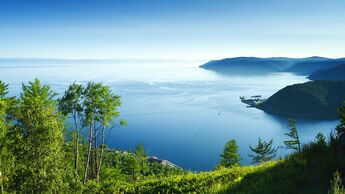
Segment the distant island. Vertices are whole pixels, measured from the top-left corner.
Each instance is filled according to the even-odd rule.
[[[301,84],[295,84],[284,88],[279,91],[270,97],[262,103],[258,103],[255,107],[264,111],[270,113],[292,117],[319,118],[326,119],[337,119],[337,109],[342,103],[345,99],[345,81],[311,81]]]
[[[213,60],[206,63],[200,66],[201,68],[214,71],[218,73],[225,74],[265,74],[279,72],[290,72],[302,75],[309,75],[319,70],[324,70],[335,66],[341,64],[345,64],[345,58],[334,59],[315,56],[311,57],[305,58],[270,57],[272,58],[245,57],[227,58],[219,60]]]
[[[311,74],[308,78],[312,80],[345,80],[345,63],[343,64],[337,65],[328,69],[322,70],[317,71]]]

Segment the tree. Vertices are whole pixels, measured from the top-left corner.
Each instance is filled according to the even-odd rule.
[[[84,177],[83,182],[86,183],[87,179],[92,176],[93,170],[98,168],[96,164],[94,169],[93,167],[93,159],[92,154],[93,144],[94,146],[94,154],[96,158],[98,156],[96,155],[97,151],[96,149],[97,143],[97,136],[96,121],[100,119],[99,118],[97,114],[98,110],[99,107],[103,100],[100,96],[102,84],[100,83],[89,82],[87,86],[83,92],[84,98],[83,104],[84,108],[84,118],[83,125],[89,127],[88,147],[87,156],[86,160],[85,165]]]
[[[4,193],[4,183],[6,179],[5,166],[5,162],[4,160],[7,154],[7,142],[8,142],[6,137],[7,133],[7,128],[5,123],[6,109],[6,103],[4,99],[6,94],[8,93],[8,85],[1,81],[0,82],[0,143],[1,141],[0,146],[0,193]]]
[[[326,140],[325,136],[321,133],[320,132],[318,133],[317,134],[315,138],[316,143],[320,145],[326,145]]]
[[[3,99],[0,98],[0,143],[1,141],[0,146],[0,193],[4,193],[4,181],[6,179],[5,166],[4,162],[5,163],[4,159],[6,156],[4,155],[7,155],[7,142],[6,138],[7,130],[5,123],[5,115],[6,105]]]
[[[342,179],[341,179],[339,171],[336,171],[333,176],[333,180],[331,180],[331,187],[328,193],[331,194],[345,194],[345,189],[342,183]]]
[[[89,82],[83,93],[84,99],[83,103],[84,109],[84,118],[83,125],[89,127],[89,140],[87,158],[85,166],[84,183],[88,178],[93,177],[97,179],[95,180],[99,182],[101,169],[103,155],[105,144],[105,131],[107,127],[110,127],[110,125],[119,115],[117,109],[121,104],[120,97],[112,92],[109,86],[105,86],[101,83]],[[99,133],[100,128],[101,130],[101,143],[100,156],[98,156],[97,138]],[[119,125],[124,125],[127,123],[120,119]]]
[[[63,185],[63,160],[63,152],[62,148],[64,140],[63,135],[63,131],[64,121],[61,116],[57,111],[56,102],[53,98],[57,95],[52,91],[48,85],[42,85],[38,79],[37,79],[27,85],[23,84],[22,87],[23,90],[20,97],[19,112],[17,122],[15,127],[21,137],[19,142],[15,142],[18,147],[16,154],[16,170],[14,178],[14,188],[20,193],[56,193],[61,192]]]
[[[285,133],[285,135],[291,138],[283,142],[288,149],[292,149],[297,151],[300,152],[301,150],[300,140],[298,134],[296,126],[295,127],[296,121],[292,119],[289,119],[288,124],[289,129],[290,127],[290,131],[289,133]]]
[[[250,158],[251,156],[254,164],[255,164],[271,160],[272,159],[276,156],[276,151],[277,153],[278,148],[272,148],[273,140],[272,138],[269,142],[262,141],[260,137],[258,140],[258,144],[254,149],[250,144],[249,146],[251,151],[252,151],[256,154],[254,155],[249,155]]]
[[[342,106],[338,108],[338,115],[340,122],[340,123],[336,128],[337,133],[338,137],[345,135],[345,101]]]
[[[0,193],[3,193],[9,191],[9,187],[11,178],[9,178],[13,175],[14,169],[14,162],[15,164],[12,146],[15,142],[11,135],[10,135],[13,128],[13,119],[15,108],[17,102],[14,97],[7,97],[8,91],[8,85],[1,81],[0,82]]]
[[[338,114],[340,122],[340,124],[336,127],[337,135],[338,141],[339,139],[338,145],[338,149],[339,149],[341,153],[345,154],[345,101],[342,106],[338,108]]]
[[[74,136],[75,134],[74,141],[74,179],[78,181],[79,174],[78,176],[79,162],[79,130],[78,123],[83,110],[82,101],[83,88],[82,85],[73,82],[65,92],[63,97],[59,100],[59,109],[63,115],[68,116],[66,115],[71,115],[73,119],[74,125]]]
[[[238,166],[240,163],[240,156],[238,153],[238,149],[239,149],[235,140],[234,139],[230,139],[224,147],[223,153],[219,156],[221,156],[221,161],[220,159],[219,165],[222,166],[229,168],[236,166]]]
[[[101,147],[99,159],[98,163],[98,167],[96,170],[96,181],[99,182],[103,156],[105,144],[105,131],[107,127],[110,127],[110,124],[119,116],[119,112],[117,110],[119,106],[121,106],[120,96],[117,95],[113,93],[112,92],[109,86],[103,86],[102,84],[100,96],[103,100],[99,107],[98,113],[98,117],[97,117],[101,124]],[[119,125],[126,125],[128,124],[124,120],[120,120]]]
[[[3,98],[1,99],[5,98],[5,97],[8,93],[8,84],[4,83],[5,82],[0,81],[0,98]]]
[[[140,163],[137,157],[133,153],[129,153],[123,158],[124,160],[124,167],[123,167],[126,173],[127,174],[131,176],[132,181],[136,181],[138,177],[138,175],[140,171]]]
[[[140,171],[142,175],[145,175],[148,170],[147,156],[145,152],[143,144],[139,144],[136,148],[136,149],[134,153],[138,160],[139,161]]]

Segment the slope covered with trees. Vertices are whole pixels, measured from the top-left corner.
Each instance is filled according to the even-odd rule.
[[[336,65],[345,63],[345,58],[333,59],[326,58],[320,57],[296,58],[275,57],[269,58],[247,57],[237,57],[235,58],[227,58],[219,60],[214,60],[206,63],[200,66],[200,67],[205,69],[214,71],[218,73],[225,74],[264,74],[278,72],[290,72],[303,75],[309,75],[314,72],[320,70],[327,69]]]
[[[285,87],[273,95],[264,102],[256,106],[256,107],[265,111],[265,112],[282,115],[293,117],[323,118],[329,118],[333,119],[337,118],[337,109],[342,103],[345,99],[345,81],[312,81],[301,84],[297,84]]]
[[[239,57],[235,58],[229,58],[218,60],[211,61],[207,63],[200,66],[202,68],[215,71],[220,73],[229,74],[238,74],[236,73],[243,74],[261,74],[265,73],[278,72],[287,67],[293,65],[292,59],[288,58],[267,58],[247,57]]]
[[[345,80],[345,63],[343,64],[337,65],[328,69],[322,70],[317,71],[311,74],[308,78],[312,80]]]
[[[287,72],[291,72],[304,75],[309,75],[319,70],[322,70],[330,68],[335,66],[341,64],[345,63],[345,58],[340,58],[338,59],[333,59],[323,60],[317,61],[319,60],[313,61],[314,60],[310,61],[308,60],[300,62],[284,70]]]

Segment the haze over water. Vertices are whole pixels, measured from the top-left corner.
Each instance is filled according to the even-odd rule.
[[[102,82],[110,86],[114,92],[122,96],[121,118],[128,119],[128,127],[114,128],[106,140],[106,144],[113,148],[125,150],[133,150],[137,144],[143,143],[149,155],[168,160],[184,168],[192,170],[208,170],[214,168],[225,143],[232,138],[236,139],[242,159],[243,164],[250,163],[248,144],[255,145],[259,136],[265,140],[273,138],[276,146],[283,146],[284,134],[287,130],[287,118],[272,115],[253,108],[248,108],[239,100],[239,96],[263,95],[263,97],[268,97],[287,85],[309,81],[304,76],[300,76],[289,73],[281,73],[262,76],[224,76],[197,67],[199,63],[176,62],[154,63],[143,62],[130,63],[126,62],[108,63],[72,63],[58,62],[54,63],[38,62],[33,63],[23,62],[0,62],[0,79],[10,84],[10,95],[18,95],[21,90],[21,82],[25,83],[38,77],[43,83],[50,84],[55,91],[62,94],[69,84],[75,81],[85,84],[90,81]],[[296,118],[301,139],[305,143],[313,140],[316,134],[321,131],[326,136],[337,125],[338,121],[321,120],[308,120]],[[279,155],[287,153],[287,151],[281,149]]]

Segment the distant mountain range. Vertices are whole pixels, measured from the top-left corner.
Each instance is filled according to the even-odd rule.
[[[200,66],[200,67],[205,69],[214,71],[218,73],[225,74],[264,74],[278,72],[290,72],[303,75],[309,75],[319,70],[324,70],[340,64],[345,64],[345,58],[333,59],[315,56],[314,57],[302,58],[295,58],[277,57],[267,58],[247,57],[243,57],[229,58],[218,60],[214,60],[206,63]]]
[[[285,87],[273,95],[264,102],[260,104],[256,105],[256,107],[266,112],[281,115],[292,117],[321,118],[326,118],[333,119],[337,118],[337,108],[342,104],[345,99],[345,81],[311,81],[301,84],[297,84]]]

